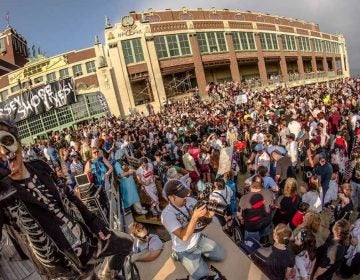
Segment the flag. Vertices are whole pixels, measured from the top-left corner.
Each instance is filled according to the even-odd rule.
[[[6,13],[4,18],[8,25],[9,25],[9,15],[10,15],[9,11]]]

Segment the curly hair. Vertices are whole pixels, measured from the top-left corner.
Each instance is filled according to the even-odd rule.
[[[297,182],[295,178],[288,178],[285,183],[284,190],[284,196],[287,197],[291,197],[297,194]]]

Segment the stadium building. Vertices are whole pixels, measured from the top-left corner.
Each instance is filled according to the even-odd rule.
[[[86,49],[68,52],[49,58],[43,56],[33,50],[33,56],[27,64],[29,52],[25,40],[10,27],[0,34],[0,90],[0,98],[3,104],[0,108],[4,113],[17,115],[21,136],[27,141],[32,138],[40,136],[51,130],[60,130],[93,117],[97,117],[108,113],[125,116],[135,111],[146,111],[147,104],[151,104],[156,110],[170,98],[181,96],[197,88],[204,96],[207,83],[231,80],[239,81],[251,87],[273,87],[284,83],[288,86],[295,86],[349,77],[349,65],[345,38],[341,35],[321,32],[317,24],[268,14],[226,10],[191,10],[183,8],[178,10],[155,11],[151,9],[142,13],[131,12],[113,26],[107,18],[105,25],[105,45],[101,45],[97,38],[94,45]],[[10,62],[5,72],[2,62],[4,57],[15,53],[14,49],[22,54],[22,60]],[[20,38],[21,44],[14,43],[16,36]]]

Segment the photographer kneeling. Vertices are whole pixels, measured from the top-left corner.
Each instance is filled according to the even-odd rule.
[[[190,190],[184,186],[182,182],[178,180],[169,180],[165,185],[166,195],[169,201],[169,203],[163,211],[161,217],[162,223],[170,234],[172,239],[173,257],[182,263],[190,275],[191,279],[198,279],[209,276],[210,272],[209,268],[203,258],[204,257],[210,260],[217,261],[222,261],[224,258],[224,252],[222,248],[212,240],[208,238],[200,232],[203,228],[204,219],[209,221],[213,217],[214,213],[207,210],[206,204],[196,208],[197,200],[189,196]]]

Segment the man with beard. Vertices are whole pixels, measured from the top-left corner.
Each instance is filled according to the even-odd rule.
[[[9,234],[16,240],[27,255],[33,262],[43,279],[98,279],[95,273],[95,265],[97,260],[105,257],[99,275],[101,279],[118,279],[118,273],[126,256],[131,252],[132,240],[129,235],[112,231],[107,228],[105,223],[89,211],[85,205],[59,180],[53,171],[45,162],[38,160],[24,162],[21,155],[22,150],[16,125],[6,116],[0,115],[0,157],[8,159],[8,167],[7,174],[3,174],[0,184],[0,233],[4,225]]]

